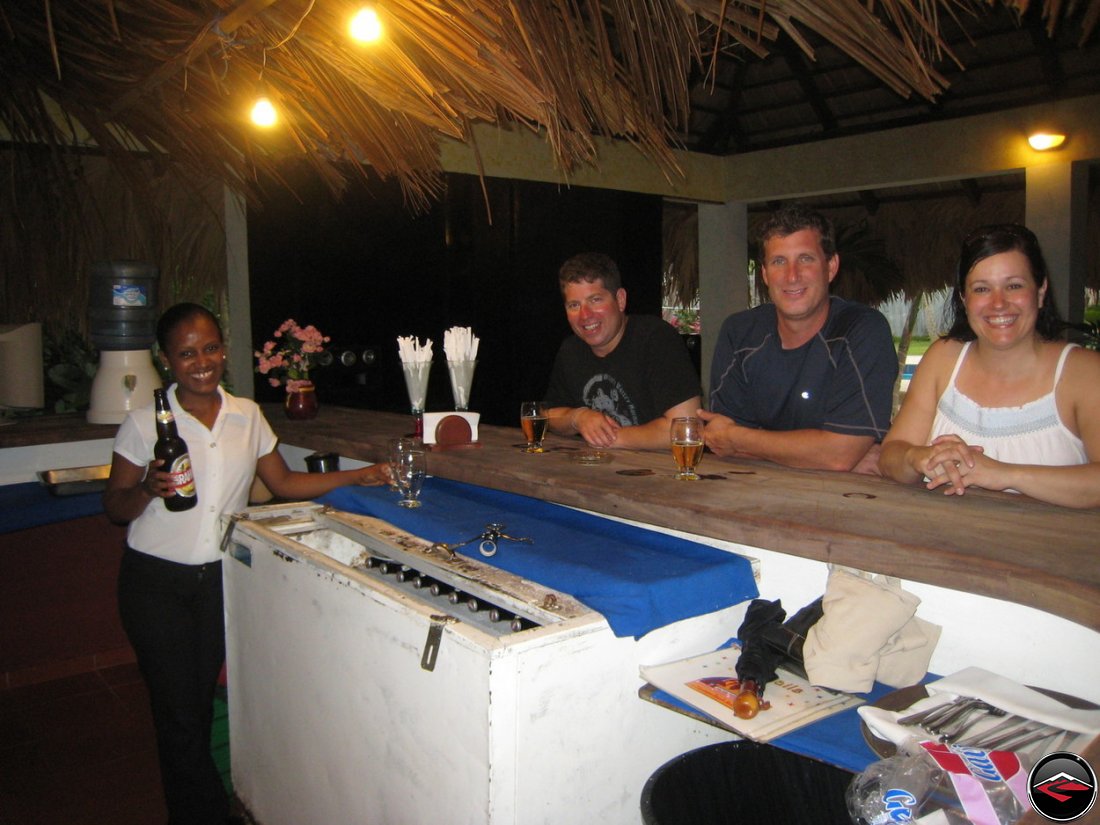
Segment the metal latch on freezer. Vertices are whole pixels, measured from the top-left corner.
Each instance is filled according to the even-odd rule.
[[[489,523],[481,534],[461,542],[450,544],[438,542],[430,546],[429,552],[436,551],[448,554],[450,558],[454,558],[454,551],[458,548],[479,540],[479,552],[486,557],[492,557],[497,553],[499,540],[505,540],[523,543],[534,543],[534,539],[527,537],[514,537],[504,533],[505,525],[501,523]]]
[[[223,554],[230,548],[233,534],[238,523],[249,518],[248,513],[237,513],[231,515],[220,545],[220,550]],[[251,551],[238,545],[233,545],[230,555],[247,566],[251,567]]]
[[[433,672],[441,643],[444,625],[458,622],[457,618],[447,615],[431,615],[431,623],[429,627],[421,662],[422,669]]]

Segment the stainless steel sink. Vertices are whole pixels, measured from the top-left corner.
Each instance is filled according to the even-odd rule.
[[[102,491],[106,488],[106,484],[110,469],[110,464],[56,469],[41,471],[37,473],[40,480],[48,489],[51,494],[58,496],[75,495]]]

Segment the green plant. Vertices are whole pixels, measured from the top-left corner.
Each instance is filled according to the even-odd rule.
[[[87,410],[89,406],[91,387],[97,369],[98,355],[97,350],[74,329],[67,329],[56,335],[46,332],[43,337],[43,359],[46,379],[44,383],[46,410],[58,413]]]
[[[1083,346],[1092,350],[1100,350],[1100,320],[1086,320],[1085,322],[1074,324],[1065,324],[1068,328],[1075,331],[1079,335],[1071,336],[1071,340],[1075,339]]]

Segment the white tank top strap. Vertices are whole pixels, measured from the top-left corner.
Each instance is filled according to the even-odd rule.
[[[957,358],[948,382],[948,387],[954,387],[958,373],[972,342],[967,340],[964,344]]]
[[[1056,388],[1059,382],[1067,356],[1071,350],[1077,348],[1079,345],[1075,343],[1067,343],[1063,348],[1056,366],[1053,385]]]

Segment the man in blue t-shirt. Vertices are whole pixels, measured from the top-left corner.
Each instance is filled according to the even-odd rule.
[[[706,421],[706,445],[719,456],[767,459],[793,468],[874,471],[878,444],[889,429],[893,388],[898,366],[889,325],[882,314],[866,306],[829,296],[829,286],[840,269],[833,228],[827,218],[800,205],[782,208],[760,227],[761,271],[771,302],[731,316],[722,325],[712,362],[710,412],[699,412]]]
[[[626,315],[626,291],[622,288],[618,267],[608,255],[587,253],[571,257],[558,271],[567,318],[574,334],[564,341],[555,360],[545,401],[550,406],[550,429],[561,434],[580,434],[589,445],[602,448],[669,449],[669,426],[673,417],[694,415],[701,402],[698,377],[683,342],[673,328],[658,317]]]

